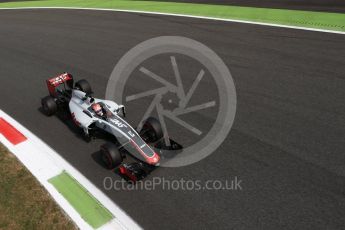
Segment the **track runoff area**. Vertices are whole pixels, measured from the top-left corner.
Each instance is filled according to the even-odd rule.
[[[0,111],[0,141],[19,159],[47,190],[53,198],[77,225],[81,229],[139,229],[141,228],[117,206],[80,173],[48,146],[37,137],[1,110]]]

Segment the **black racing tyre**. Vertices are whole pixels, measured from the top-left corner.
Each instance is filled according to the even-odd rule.
[[[92,93],[91,84],[90,86],[89,82],[84,79],[80,80],[75,83],[75,88],[76,88],[86,93],[86,94],[90,94]]]
[[[101,158],[102,160],[105,164],[108,169],[113,169],[121,165],[123,159],[121,154],[117,146],[111,143],[107,143],[103,145],[102,145],[100,150],[101,154]]]
[[[150,141],[153,142],[157,141],[163,137],[163,133],[162,128],[160,122],[156,119],[152,117],[150,117],[144,122],[143,129],[146,131],[144,132],[149,132],[150,137]]]
[[[58,109],[57,105],[53,97],[49,96],[45,96],[41,101],[42,108],[44,113],[48,116],[50,116],[56,113]]]

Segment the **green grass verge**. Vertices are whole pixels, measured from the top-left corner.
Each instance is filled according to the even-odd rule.
[[[167,13],[184,14],[198,16],[214,17],[219,18],[251,21],[303,27],[332,30],[345,32],[345,14],[336,13],[316,12],[292,10],[274,9],[243,7],[201,4],[185,3],[163,2],[151,1],[129,0],[45,0],[47,1],[38,0],[36,1],[14,2],[0,3],[0,7],[4,8],[9,7],[75,7],[98,8],[119,9],[128,10],[149,11]]]
[[[97,228],[103,225],[115,217],[95,199],[92,195],[88,193],[86,189],[81,186],[78,182],[67,173],[64,172],[59,175],[49,179],[49,182],[54,185],[54,186],[76,210],[86,222],[90,224],[93,228]]]
[[[67,229],[77,229],[73,222],[67,217],[46,191],[24,166],[20,163],[14,155],[9,152],[0,144],[0,229]]]

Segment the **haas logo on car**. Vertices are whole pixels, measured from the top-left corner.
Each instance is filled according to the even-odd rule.
[[[56,86],[66,81],[71,79],[69,75],[65,73],[66,74],[63,74],[54,78],[53,78],[49,80],[52,85]]]
[[[116,119],[113,120],[113,125],[114,123],[117,127],[121,128],[126,127],[127,129],[127,126],[120,121]]]

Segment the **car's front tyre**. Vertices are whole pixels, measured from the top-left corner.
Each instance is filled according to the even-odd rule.
[[[102,160],[108,169],[113,169],[121,165],[121,164],[123,160],[122,156],[117,146],[111,143],[107,143],[103,145],[102,144],[100,151]]]
[[[144,123],[142,130],[140,132],[142,137],[148,142],[155,142],[159,140],[163,137],[163,133],[162,128],[160,122],[156,119],[152,117],[149,117]]]

